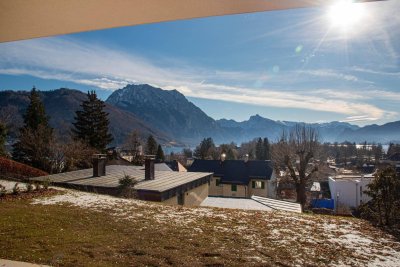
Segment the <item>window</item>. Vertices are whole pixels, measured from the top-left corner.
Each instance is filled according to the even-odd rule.
[[[233,185],[232,183],[231,187],[231,191],[234,192],[238,191],[237,190],[237,185]]]
[[[362,187],[363,186],[360,186],[360,196],[361,198],[363,194]]]
[[[221,186],[220,179],[221,178],[216,178],[215,183],[216,186]]]
[[[263,189],[265,188],[265,184],[264,181],[252,181],[252,188],[255,189]]]

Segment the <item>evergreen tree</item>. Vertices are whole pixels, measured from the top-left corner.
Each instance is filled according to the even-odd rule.
[[[88,99],[81,104],[82,110],[76,111],[75,122],[73,123],[74,127],[72,130],[75,140],[80,140],[92,147],[100,151],[104,151],[106,147],[113,139],[112,135],[109,132],[109,123],[108,114],[104,110],[105,106],[104,102],[97,98],[95,91],[92,91],[87,93]]]
[[[204,138],[201,142],[199,146],[197,146],[194,152],[194,156],[201,159],[214,158],[215,158],[216,150],[215,145],[212,138],[210,137],[208,138]]]
[[[24,125],[20,130],[19,139],[20,140],[13,145],[13,158],[18,161],[25,163],[37,168],[48,171],[51,171],[51,150],[50,146],[53,141],[53,129],[48,125],[49,118],[46,114],[44,106],[35,87],[34,86],[29,97],[30,101],[24,117]]]
[[[264,156],[264,153],[263,142],[261,138],[262,137],[258,138],[256,145],[256,159],[259,160],[263,160]]]
[[[271,159],[270,152],[270,146],[268,138],[264,138],[263,143],[263,160],[269,160]]]
[[[379,171],[376,175],[374,180],[367,186],[369,188],[364,192],[369,195],[372,199],[368,204],[361,208],[362,216],[371,218],[378,221],[380,225],[381,224],[390,226],[396,221],[400,220],[400,181],[396,174],[394,167],[389,167]]]
[[[149,155],[156,155],[157,151],[157,143],[153,136],[151,135],[150,135],[147,140],[146,147],[146,154]]]
[[[7,135],[7,130],[6,126],[2,123],[0,121],[0,156],[6,156],[7,152],[6,154],[5,144]]]
[[[161,145],[158,145],[157,151],[156,154],[156,161],[160,162],[164,162],[165,160],[164,152],[163,151]]]

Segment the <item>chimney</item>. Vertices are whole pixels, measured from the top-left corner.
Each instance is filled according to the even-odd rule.
[[[154,161],[154,159],[148,158],[146,159],[145,160],[145,180],[154,180],[155,178]]]
[[[106,174],[106,166],[107,156],[104,154],[95,154],[92,156],[93,170],[93,177],[98,177],[105,176]]]

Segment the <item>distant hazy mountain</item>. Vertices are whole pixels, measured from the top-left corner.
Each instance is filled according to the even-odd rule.
[[[161,131],[177,139],[186,143],[195,144],[205,137],[212,136],[217,140],[221,140],[223,131],[219,125],[210,117],[199,108],[187,100],[184,95],[175,90],[164,90],[144,84],[142,85],[129,85],[112,93],[106,101],[109,104],[124,110],[130,112],[145,122],[152,127]]]
[[[75,114],[75,111],[80,109],[80,104],[87,99],[87,95],[81,91],[63,88],[51,91],[40,91],[40,96],[45,106],[46,112],[50,117],[50,125],[56,129],[62,137],[69,134]],[[161,141],[166,142],[171,141],[171,138],[159,131],[150,127],[132,114],[106,103],[105,111],[109,113],[110,125],[110,131],[113,135],[114,139],[114,144],[119,144],[123,143],[126,136],[134,129],[139,129],[143,136],[151,134],[157,137]],[[22,117],[29,103],[29,91],[0,91],[0,110],[4,109],[13,110],[13,121],[17,124],[12,135],[15,135],[15,129],[21,126],[23,121]]]
[[[277,140],[283,131],[288,131],[300,122],[284,121],[275,121],[270,119],[264,118],[259,115],[250,116],[249,120],[238,122],[231,120],[221,119],[216,122],[222,127],[230,129],[237,133],[235,137],[238,143],[252,139],[256,137],[267,137],[273,141]],[[322,141],[329,141],[331,142],[338,141],[338,137],[345,131],[351,131],[359,129],[359,127],[348,123],[338,122],[332,122],[328,123],[319,123],[305,124],[316,129],[320,136]]]
[[[340,140],[347,139],[356,142],[361,142],[365,141],[381,143],[394,142],[400,143],[400,120],[395,122],[391,122],[380,126],[375,124],[366,126],[355,130],[347,130],[342,133],[338,138]]]

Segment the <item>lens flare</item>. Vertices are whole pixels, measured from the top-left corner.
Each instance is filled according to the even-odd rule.
[[[329,9],[328,16],[330,22],[333,27],[338,28],[344,31],[354,30],[356,26],[360,25],[366,15],[365,4],[359,3],[354,3],[349,0],[344,0],[346,1],[341,1],[336,4]]]

